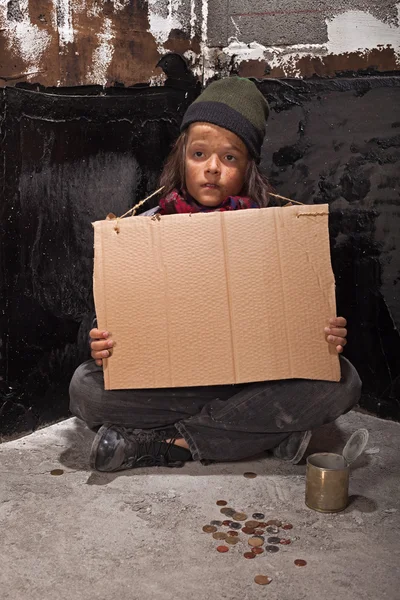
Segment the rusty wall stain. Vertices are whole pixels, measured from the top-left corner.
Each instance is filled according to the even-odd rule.
[[[293,75],[300,72],[303,77],[308,78],[314,76],[323,76],[327,77],[336,76],[350,72],[354,73],[366,71],[371,73],[371,71],[379,73],[399,71],[400,67],[399,63],[396,59],[396,54],[393,48],[378,48],[366,53],[345,53],[337,55],[333,54],[321,57],[317,56],[308,56],[299,58],[292,63]],[[290,76],[287,68],[276,67],[270,68],[267,61],[259,60],[248,60],[240,63],[238,67],[238,75],[245,77],[255,77],[260,79],[268,77],[275,78],[284,78]]]
[[[152,76],[162,74],[156,65],[161,56],[156,41],[149,30],[148,7],[147,2],[140,0],[132,0],[124,7],[116,9],[112,1],[107,0],[99,6],[97,0],[87,0],[84,5],[85,11],[72,10],[73,41],[64,45],[60,44],[56,15],[54,13],[54,3],[49,0],[30,0],[28,16],[31,24],[46,32],[51,40],[39,63],[34,70],[36,74],[32,77],[26,77],[32,70],[24,63],[15,47],[9,47],[10,31],[2,27],[0,31],[0,86],[12,85],[20,81],[28,80],[47,86],[76,86],[98,83],[108,85],[112,85],[118,82],[128,86],[140,83],[147,83]],[[113,55],[105,74],[106,82],[96,81],[96,73],[94,61],[107,22],[114,36],[111,41]],[[192,50],[197,56],[200,52],[200,44],[197,34],[191,40],[187,33],[177,30],[172,30],[165,45],[166,50],[181,53]],[[18,15],[19,6],[18,0],[14,0],[14,14]]]
[[[200,35],[200,23],[190,32],[191,27],[172,28],[166,41],[160,47],[150,30],[148,3],[144,0],[130,0],[124,7],[122,3],[117,5],[110,0],[85,0],[79,4],[71,4],[71,41],[63,39],[62,27],[65,16],[57,9],[57,0],[29,0],[26,15],[19,0],[8,0],[5,23],[0,26],[0,86],[11,85],[24,81],[39,83],[45,86],[77,86],[95,84],[110,86],[120,83],[126,86],[149,82],[152,78],[162,73],[155,65],[164,53],[169,51],[181,54],[191,51],[194,63],[199,66],[202,49]],[[380,47],[364,53],[355,52],[323,56],[311,55],[294,57],[289,69],[287,64],[271,67],[266,60],[234,60],[224,55],[223,49],[214,49],[215,53],[209,53],[210,60],[207,70],[227,74],[237,72],[242,76],[262,79],[268,77],[292,77],[333,76],[350,71],[356,73],[362,71],[391,72],[400,70],[399,58],[394,49],[389,47]],[[13,39],[16,24],[24,25],[40,37],[46,38],[45,48],[37,60],[23,60],[17,40]]]
[[[365,54],[355,52],[338,55],[329,55],[320,59],[316,57],[309,57],[300,59],[297,66],[305,77],[309,77],[313,75],[334,76],[343,72],[351,71],[354,72],[368,70],[373,70],[379,72],[390,72],[399,70],[399,64],[396,60],[396,55],[393,48],[376,48]]]

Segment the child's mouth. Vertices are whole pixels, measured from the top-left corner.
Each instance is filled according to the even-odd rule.
[[[219,186],[216,184],[203,184],[202,187],[209,189],[218,189]]]

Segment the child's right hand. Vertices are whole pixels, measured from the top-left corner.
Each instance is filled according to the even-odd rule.
[[[99,330],[99,329],[94,328],[90,331],[89,335],[91,339],[90,348],[91,346],[91,356],[95,361],[98,366],[102,366],[103,358],[107,358],[112,355],[112,349],[115,343],[110,339],[108,339],[109,335],[109,332]]]

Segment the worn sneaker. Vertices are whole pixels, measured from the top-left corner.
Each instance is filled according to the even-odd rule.
[[[169,442],[164,441],[170,438],[166,431],[131,429],[114,425],[103,425],[97,433],[92,445],[90,456],[90,465],[93,469],[104,472],[109,472],[139,467],[156,466],[181,467],[185,461],[191,460],[191,454],[188,449],[174,445],[174,438]]]
[[[277,458],[296,464],[301,461],[307,448],[312,435],[312,431],[305,431],[301,432],[294,432],[289,435],[278,446],[273,449],[273,455]]]

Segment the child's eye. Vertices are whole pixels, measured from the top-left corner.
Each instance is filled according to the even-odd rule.
[[[203,156],[203,153],[200,151],[196,151],[194,154],[195,157],[199,157],[199,158]]]
[[[230,162],[234,161],[235,159],[236,158],[232,155],[228,154],[227,156],[226,154],[226,159]]]

